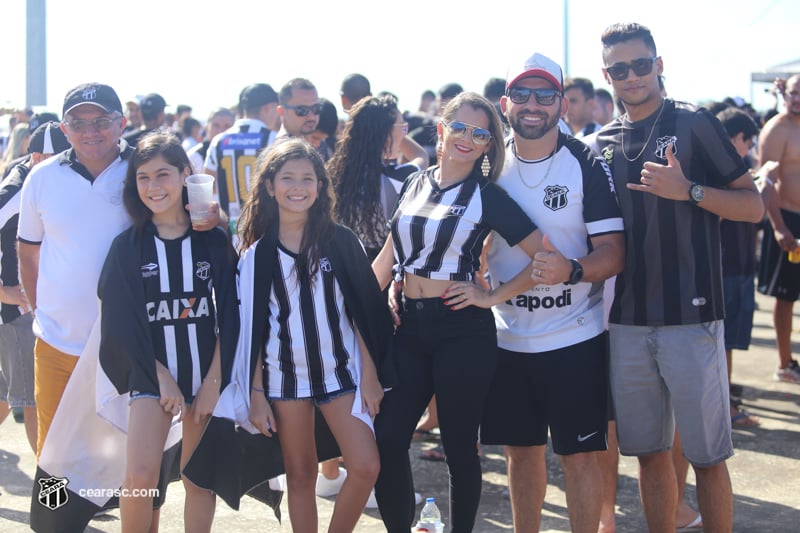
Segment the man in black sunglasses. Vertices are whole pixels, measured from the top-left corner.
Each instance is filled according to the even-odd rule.
[[[316,130],[322,108],[316,87],[308,79],[296,78],[286,83],[280,90],[278,111],[282,120],[282,126],[275,142],[278,143],[293,137],[303,137],[312,133]]]
[[[545,234],[544,251],[536,254],[533,264],[536,287],[495,308],[499,349],[498,364],[481,426],[482,443],[505,445],[514,530],[538,532],[546,484],[545,451],[549,433],[565,474],[571,531],[596,533],[600,519],[602,476],[597,454],[606,449],[608,381],[606,375],[606,346],[601,293],[604,280],[622,270],[623,255],[622,219],[613,192],[607,166],[580,141],[560,131],[558,122],[570,105],[563,95],[564,82],[560,66],[538,52],[510,68],[500,105],[513,131],[507,145],[504,169],[497,181]],[[499,239],[493,239],[487,254],[488,271],[494,288],[515,276],[531,259]]]
[[[664,67],[649,29],[633,22],[610,25],[602,34],[604,75],[623,104],[626,113],[605,127],[597,137],[598,148],[612,171],[625,226],[626,252],[624,271],[617,276],[615,297],[610,314],[610,377],[621,454],[638,456],[643,507],[649,531],[675,531],[678,496],[676,475],[670,453],[675,426],[682,437],[683,454],[695,469],[702,522],[707,531],[731,531],[733,516],[732,488],[725,460],[733,454],[722,321],[724,314],[719,231],[720,218],[759,223],[765,210],[746,167],[718,120],[706,110],[662,97],[658,80]]]

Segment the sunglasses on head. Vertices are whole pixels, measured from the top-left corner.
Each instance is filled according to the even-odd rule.
[[[298,105],[294,106],[290,105],[286,105],[282,106],[283,108],[293,110],[297,116],[303,117],[311,113],[315,115],[319,115],[322,109],[322,104],[318,103],[310,106],[308,105]]]
[[[654,57],[650,58],[641,58],[633,60],[631,63],[617,63],[604,68],[610,78],[616,81],[621,81],[627,79],[630,70],[632,70],[636,76],[644,76],[650,74],[652,71],[653,66],[658,57]]]
[[[512,102],[516,104],[524,104],[530,100],[531,95],[533,95],[537,104],[544,106],[549,106],[554,104],[557,98],[561,96],[561,92],[555,89],[541,88],[536,89],[521,87],[511,87],[508,91],[507,95]]]
[[[485,129],[470,125],[457,121],[448,122],[442,121],[442,123],[447,129],[450,135],[456,138],[465,138],[467,130],[471,130],[471,138],[473,143],[477,145],[485,145],[489,143],[492,137],[491,133]]]

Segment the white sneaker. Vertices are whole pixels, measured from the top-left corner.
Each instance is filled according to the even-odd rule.
[[[371,492],[365,507],[367,509],[377,509],[378,507],[377,501],[376,501],[374,489]],[[415,492],[415,504],[418,505],[422,503],[423,499],[420,493]]]
[[[776,370],[775,379],[778,381],[800,384],[800,368],[796,361],[792,360],[787,368],[780,368]]]
[[[338,494],[347,476],[347,471],[343,468],[339,466],[339,473],[336,479],[331,480],[325,477],[322,473],[318,473],[316,485],[316,495],[322,497],[330,497]]]

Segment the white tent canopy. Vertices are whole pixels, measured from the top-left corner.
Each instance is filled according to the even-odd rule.
[[[755,72],[751,73],[751,82],[771,83],[777,78],[781,78],[785,79],[792,75],[800,72],[800,59],[772,66],[761,72]]]

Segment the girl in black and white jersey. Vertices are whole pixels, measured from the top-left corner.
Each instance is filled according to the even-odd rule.
[[[158,132],[143,137],[131,157],[123,191],[123,200],[134,224],[114,240],[103,268],[98,287],[102,308],[100,363],[119,393],[130,393],[126,470],[120,506],[123,531],[145,531],[158,527],[158,513],[144,489],[154,489],[159,481],[163,452],[172,422],[182,422],[181,468],[186,464],[218,399],[224,369],[232,358],[238,326],[231,302],[235,299],[235,253],[222,228],[199,232],[191,227],[184,181],[191,172],[191,164],[178,139],[172,134]],[[210,531],[215,509],[215,495],[184,478],[185,498],[184,518],[187,531]],[[225,330],[222,357],[220,340]]]
[[[530,287],[530,266],[497,290],[488,293],[476,280],[483,241],[492,230],[533,257],[541,243],[541,234],[519,206],[494,182],[502,169],[505,153],[501,123],[491,102],[474,93],[461,93],[448,104],[437,127],[441,149],[441,164],[408,177],[391,222],[391,232],[373,267],[382,286],[388,285],[393,269],[396,281],[403,281],[401,321],[395,339],[398,386],[387,394],[375,426],[382,465],[375,492],[384,523],[390,533],[409,531],[414,515],[414,493],[408,451],[415,426],[430,399],[435,393],[443,447],[450,474],[450,517],[452,532],[472,531],[481,491],[481,469],[477,448],[478,428],[497,359],[497,337],[491,306],[509,299]]]
[[[371,419],[378,413],[383,395],[383,386],[391,384],[385,359],[392,332],[390,315],[361,244],[350,230],[333,222],[331,188],[321,158],[307,142],[293,138],[259,156],[254,187],[238,221],[242,252],[239,267],[239,288],[242,326],[239,353],[245,348],[247,357],[237,356],[236,376],[243,363],[249,369],[249,422],[265,435],[278,434],[286,470],[290,520],[294,531],[318,531],[315,494],[318,460],[315,449],[314,412],[318,406],[340,449],[348,474],[337,498],[328,531],[353,531],[376,479],[379,463]]]

